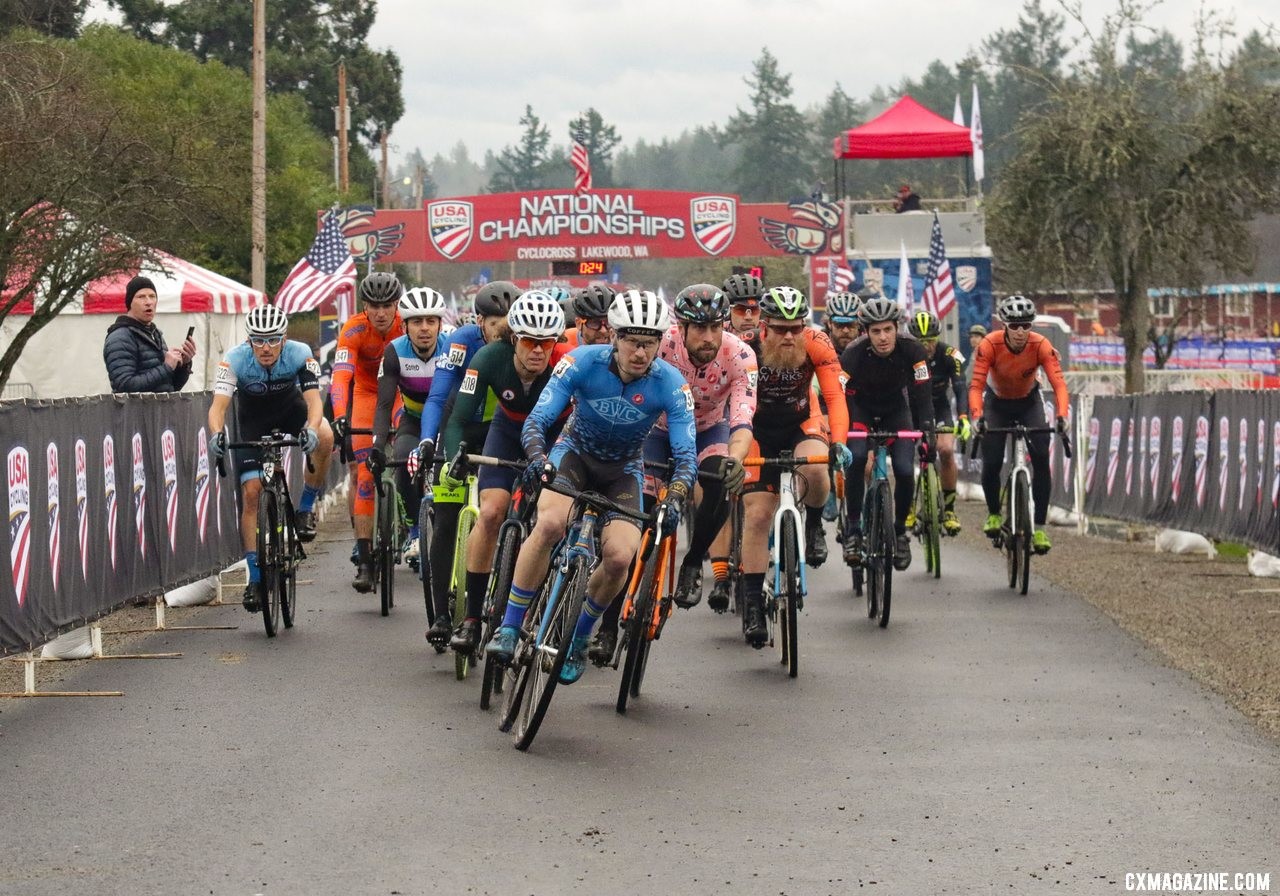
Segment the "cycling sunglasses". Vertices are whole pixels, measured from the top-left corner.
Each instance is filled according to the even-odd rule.
[[[581,325],[585,330],[596,332],[603,331],[607,331],[611,329],[608,323],[607,319],[583,319]]]
[[[541,339],[534,337],[523,335],[517,337],[520,343],[525,347],[531,350],[535,348],[540,348],[544,351],[551,351],[558,341],[556,338],[545,338]]]
[[[1007,329],[1022,331],[1031,330],[1032,324],[1028,322],[1018,322],[1016,323],[1008,323],[1005,325]]]
[[[280,345],[284,340],[284,336],[256,337],[250,337],[250,341],[253,346],[258,347],[270,346],[273,347]]]

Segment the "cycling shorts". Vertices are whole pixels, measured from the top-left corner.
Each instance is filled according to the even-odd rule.
[[[299,392],[285,403],[268,409],[263,408],[257,413],[237,415],[238,430],[235,441],[247,442],[259,439],[276,430],[295,438],[306,425],[308,417],[307,407]],[[260,468],[260,451],[256,449],[235,449],[236,472],[241,481],[258,476]]]
[[[560,439],[553,448],[548,460],[556,467],[555,485],[576,490],[591,490],[639,513],[641,509],[641,497],[643,489],[642,460],[638,457],[623,461],[602,462],[580,453],[565,439]],[[640,521],[608,511],[604,518],[606,523],[616,519],[642,528]]]
[[[699,467],[706,458],[727,456],[727,444],[729,436],[729,425],[727,421],[722,421],[695,435],[695,441],[699,464]],[[643,447],[643,458],[646,463],[671,465],[671,455],[669,438],[667,430],[655,427],[646,438]],[[670,470],[665,471],[646,468],[644,476],[644,494],[656,498],[659,491],[669,480]]]

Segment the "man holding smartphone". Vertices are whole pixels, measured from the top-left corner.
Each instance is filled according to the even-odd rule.
[[[153,281],[140,275],[130,279],[125,292],[126,311],[109,327],[104,346],[104,358],[112,391],[116,393],[163,392],[179,392],[190,377],[196,348],[193,338],[194,328],[190,328],[182,345],[172,349],[167,346],[161,332],[154,324],[158,297]]]

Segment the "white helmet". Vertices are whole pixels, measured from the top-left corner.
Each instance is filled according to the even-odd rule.
[[[261,337],[284,336],[287,330],[287,315],[275,305],[266,304],[250,310],[246,318],[246,331],[250,337]]]
[[[405,292],[398,302],[398,308],[402,321],[420,317],[435,317],[442,318],[446,311],[446,303],[444,297],[436,290],[426,287],[416,287]]]
[[[507,321],[514,335],[541,338],[559,337],[565,329],[565,317],[560,304],[546,292],[538,290],[531,290],[524,293],[514,300],[507,314]]]
[[[666,303],[651,291],[629,290],[618,294],[613,300],[608,310],[608,321],[611,328],[619,335],[640,334],[663,335],[670,327],[670,315]]]

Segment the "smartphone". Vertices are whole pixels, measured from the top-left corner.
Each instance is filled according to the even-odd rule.
[[[189,326],[186,336],[186,340],[192,340],[195,330],[194,324],[193,326]]]

